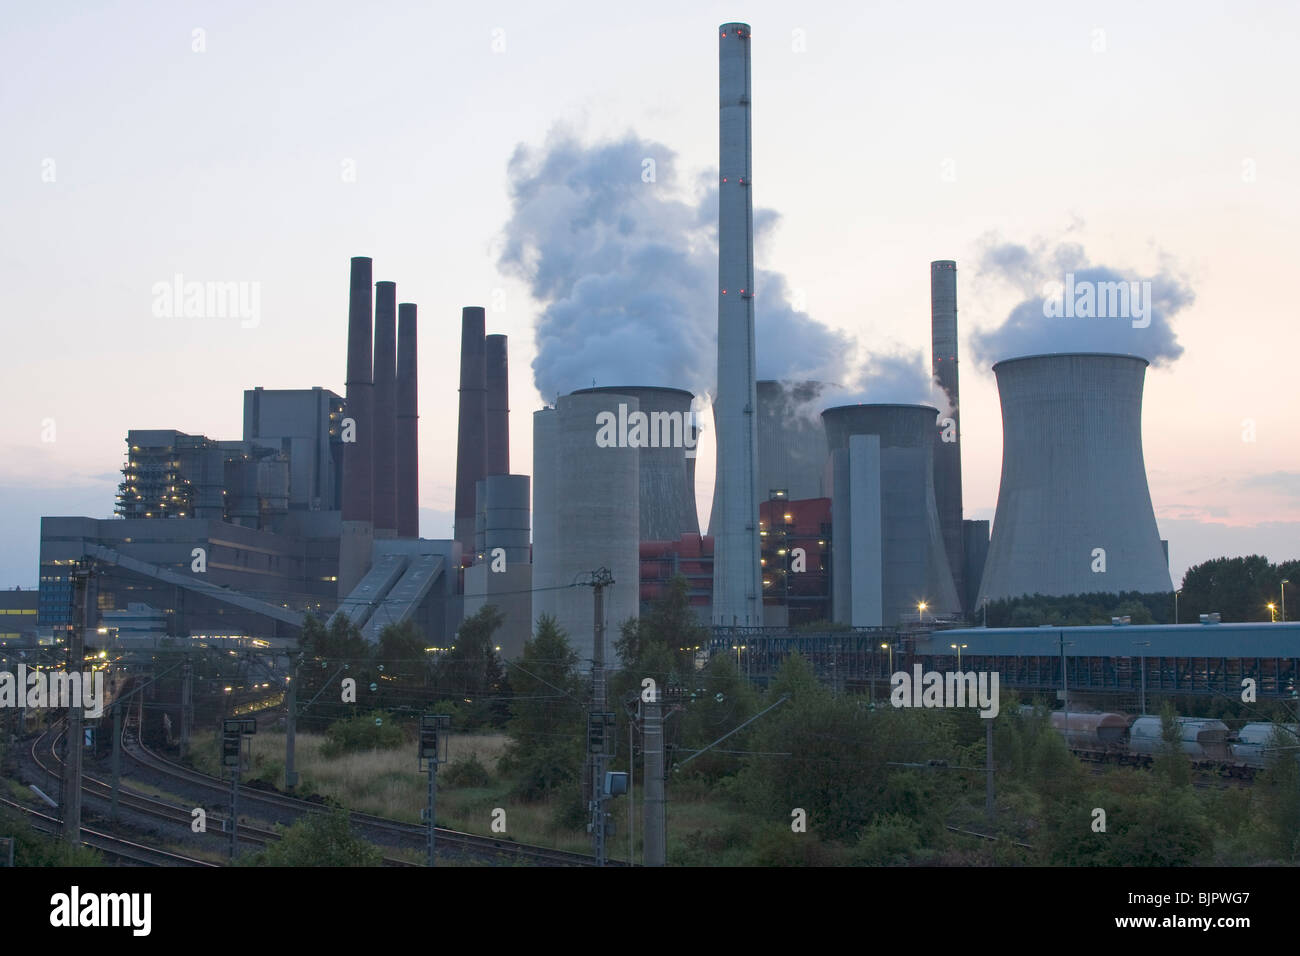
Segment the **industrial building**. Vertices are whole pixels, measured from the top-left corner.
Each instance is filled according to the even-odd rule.
[[[1141,443],[1141,401],[1147,361],[1135,356],[1085,353],[1026,356],[995,364],[1003,417],[1003,460],[998,500],[979,600],[1013,598],[1028,594],[1059,595],[1120,591],[1167,592],[1173,588],[1149,493]]]
[[[346,399],[326,389],[250,389],[244,392],[243,438],[219,441],[173,429],[129,430],[115,520],[49,516],[41,522],[39,633],[51,640],[73,622],[71,566],[83,556],[95,559],[97,612],[159,622],[171,638],[216,633],[279,640],[292,639],[307,612],[325,616],[339,608],[373,641],[384,625],[413,620],[430,640],[441,641],[460,623],[460,549],[454,542],[418,539],[417,312],[413,303],[398,304],[394,282],[372,282],[372,260],[356,256],[350,266]]]
[[[832,600],[835,620],[855,626],[892,626],[907,620],[955,616],[962,610],[947,558],[934,493],[933,466],[933,431],[938,409],[921,405],[850,405],[828,409],[822,413],[830,454],[824,483],[832,490]]]

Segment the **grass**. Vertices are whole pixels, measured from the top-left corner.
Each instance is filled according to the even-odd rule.
[[[370,750],[328,759],[321,752],[327,738],[319,734],[297,733],[295,741],[295,764],[301,778],[297,790],[300,794],[318,793],[352,810],[418,824],[427,802],[427,775],[418,770],[417,751],[414,741],[390,750]],[[451,735],[447,746],[451,763],[474,753],[493,777],[489,786],[474,788],[439,788],[437,814],[440,827],[580,852],[590,852],[590,838],[585,832],[557,829],[551,821],[556,809],[552,803],[525,803],[510,795],[513,783],[500,777],[497,765],[509,741],[505,734]],[[284,789],[285,734],[265,731],[249,738],[251,767],[243,775],[244,781],[258,779]],[[205,736],[195,735],[192,757],[195,768],[210,774],[219,774],[217,733]],[[493,831],[494,810],[505,810],[505,833]]]
[[[513,781],[501,777],[497,765],[510,740],[503,734],[461,734],[449,738],[450,762],[475,753],[493,777],[486,787],[449,788],[439,783],[437,813],[440,827],[590,854],[592,838],[584,831],[555,827],[555,802],[526,803],[511,795]],[[415,742],[389,750],[370,750],[327,759],[322,753],[325,736],[300,732],[296,737],[295,763],[300,775],[299,794],[317,793],[353,810],[418,824],[427,802],[427,775],[418,771]],[[744,865],[749,855],[756,822],[724,794],[710,794],[697,787],[680,789],[676,800],[669,785],[667,809],[668,859],[677,862],[709,860],[709,865]],[[285,734],[265,731],[250,738],[252,766],[243,779],[261,779],[283,790]],[[627,860],[628,797],[617,797],[606,804],[618,829],[606,842],[610,860]],[[209,773],[219,773],[217,734],[202,738],[196,736],[193,757],[195,767]],[[637,779],[632,810],[634,826],[633,858],[640,862],[644,824],[641,779]],[[492,825],[495,809],[505,810],[506,832],[493,832]],[[386,855],[404,855],[389,848]],[[413,861],[424,859],[417,851]]]

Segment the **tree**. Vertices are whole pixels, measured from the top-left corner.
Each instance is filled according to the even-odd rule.
[[[521,658],[511,666],[510,677],[514,694],[510,705],[511,719],[507,727],[510,743],[498,764],[502,771],[518,776],[516,792],[526,800],[540,800],[558,791],[571,789],[576,793],[584,747],[583,732],[585,708],[583,687],[577,672],[577,656],[553,617],[544,616],[539,619],[535,636],[525,642]]]
[[[241,862],[258,866],[293,867],[347,867],[380,866],[384,856],[379,848],[355,836],[352,832],[347,811],[340,809],[334,811],[309,813],[287,828],[282,825],[275,827],[281,835],[281,840],[269,844],[261,851]]]
[[[505,682],[502,667],[493,642],[494,635],[504,621],[504,615],[493,605],[486,605],[476,613],[462,622],[452,648],[437,661],[434,682],[438,693],[457,701],[463,729],[503,722],[509,712],[505,702]]]

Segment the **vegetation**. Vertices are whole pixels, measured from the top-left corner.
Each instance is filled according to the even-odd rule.
[[[105,865],[102,855],[96,850],[79,845],[73,846],[56,837],[33,830],[25,816],[19,812],[0,806],[0,836],[14,839],[14,866],[19,867],[96,867]]]
[[[1245,557],[1217,558],[1189,568],[1183,579],[1177,608],[1179,622],[1197,622],[1200,614],[1219,613],[1223,622],[1269,621],[1271,617],[1267,605],[1272,602],[1280,608],[1282,580],[1300,581],[1300,559],[1272,564],[1263,556],[1255,555]],[[1130,616],[1132,624],[1174,623],[1174,597],[1171,592],[1144,593],[1124,592],[1052,596],[1036,595],[988,602],[987,619],[989,627],[1074,626],[1109,624],[1112,617]],[[1288,620],[1300,620],[1300,587],[1287,595]],[[983,609],[971,619],[980,624],[984,620]]]
[[[270,843],[262,850],[240,861],[246,865],[284,867],[370,867],[382,865],[383,853],[379,848],[355,836],[351,829],[347,812],[342,809],[329,812],[307,814],[290,826],[276,825],[282,839]]]

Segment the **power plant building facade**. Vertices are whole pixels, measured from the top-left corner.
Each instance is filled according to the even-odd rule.
[[[1003,460],[999,493],[986,566],[979,594],[981,601],[1041,594],[1052,596],[1119,591],[1167,592],[1173,589],[1153,510],[1145,470],[1141,436],[1141,404],[1147,360],[1135,356],[1093,353],[1064,353],[1014,358],[995,364],[1003,419]]]
[[[933,471],[933,431],[938,409],[922,405],[853,405],[830,408],[821,413],[831,454],[827,468],[827,482],[832,488],[832,604],[836,621],[854,626],[892,626],[903,622],[956,616],[962,609],[948,562],[934,496]]]

